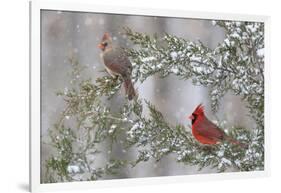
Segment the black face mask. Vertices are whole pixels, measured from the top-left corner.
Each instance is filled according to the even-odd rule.
[[[192,114],[192,115],[194,118],[192,120],[192,124],[194,124],[197,119],[198,116],[196,114]]]

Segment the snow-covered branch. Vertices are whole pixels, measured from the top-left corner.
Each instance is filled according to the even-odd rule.
[[[264,35],[264,23],[236,22],[219,21],[212,23],[222,27],[226,30],[226,35],[225,40],[214,49],[210,49],[201,42],[193,42],[167,34],[163,37],[153,37],[133,31],[129,28],[125,28],[127,36],[138,48],[127,50],[128,55],[131,56],[134,66],[134,79],[143,82],[148,77],[156,73],[164,78],[170,74],[174,74],[182,79],[191,79],[195,85],[203,85],[210,88],[210,97],[213,111],[216,111],[218,107],[220,98],[229,90],[241,96],[251,104],[255,108],[263,108],[264,88],[263,67],[264,61],[264,43],[263,39]]]
[[[89,180],[101,179],[109,175],[116,175],[121,167],[133,167],[140,162],[151,160],[158,161],[168,154],[173,155],[176,162],[198,166],[198,168],[213,167],[219,172],[227,170],[242,171],[264,170],[264,124],[263,120],[264,112],[264,77],[263,73],[264,65],[264,28],[262,23],[218,21],[212,23],[225,29],[226,35],[225,40],[214,49],[210,49],[201,42],[193,42],[168,34],[161,37],[152,36],[132,31],[129,27],[125,29],[127,36],[134,44],[135,48],[126,50],[133,64],[133,70],[132,77],[133,81],[143,83],[147,78],[156,74],[163,78],[173,74],[184,80],[191,79],[195,85],[202,85],[211,89],[209,94],[213,111],[219,109],[219,102],[226,92],[230,91],[239,96],[246,102],[249,110],[249,115],[255,122],[252,128],[234,128],[225,131],[231,136],[247,144],[248,148],[244,149],[226,142],[210,147],[205,147],[196,142],[190,132],[190,128],[180,125],[172,125],[166,121],[162,114],[148,101],[140,97],[130,102],[126,100],[118,112],[112,110],[104,101],[111,98],[120,88],[121,80],[106,76],[94,80],[86,79],[75,83],[74,87],[57,94],[66,102],[66,107],[54,127],[50,129],[48,144],[52,146],[54,152],[46,162],[47,173],[46,182]],[[138,153],[137,157],[130,160],[119,160],[111,154],[112,147],[116,144],[120,145],[125,152],[129,149],[135,149]],[[109,159],[105,160],[102,166],[96,164],[95,160],[104,150],[109,155]],[[80,72],[79,62],[72,60],[74,75]],[[149,115],[144,116],[143,107],[148,107]],[[101,144],[108,148],[101,148]]]

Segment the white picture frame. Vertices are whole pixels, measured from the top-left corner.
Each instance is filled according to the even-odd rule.
[[[270,47],[269,43],[270,33],[269,35],[270,18],[267,16],[247,15],[219,13],[195,12],[179,10],[145,9],[141,8],[113,7],[103,6],[91,4],[61,2],[39,1],[32,1],[30,4],[30,191],[35,192],[52,191],[107,187],[113,187],[143,185],[159,183],[158,184],[212,180],[233,179],[268,176],[270,172],[270,148],[269,103],[269,94],[270,90],[269,79],[270,78],[269,71],[270,66],[269,55],[270,55],[269,48]],[[40,184],[40,105],[41,101],[40,92],[41,94],[40,87],[40,9],[57,10],[61,10],[86,12],[105,13],[130,14],[134,15],[161,16],[191,18],[206,19],[229,20],[237,20],[259,22],[264,22],[265,26],[265,105],[265,167],[264,171],[231,173],[208,174],[201,174],[181,176],[144,178],[111,180],[99,181],[91,181],[64,183]]]

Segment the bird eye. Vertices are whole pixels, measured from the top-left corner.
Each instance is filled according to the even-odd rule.
[[[105,47],[109,44],[106,42],[101,43],[104,45],[102,46],[106,46]]]

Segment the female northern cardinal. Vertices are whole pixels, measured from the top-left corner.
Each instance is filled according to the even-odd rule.
[[[104,33],[102,40],[98,47],[102,50],[101,57],[104,61],[105,67],[109,74],[114,77],[119,76],[121,77],[124,83],[125,91],[128,98],[130,101],[136,95],[135,92],[131,79],[132,65],[122,48],[118,47],[113,47],[112,43],[112,39],[108,33]]]
[[[200,103],[189,117],[190,120],[191,118],[192,124],[192,133],[196,140],[203,144],[213,145],[225,140],[229,142],[240,146],[244,148],[248,147],[247,146],[236,140],[227,135],[226,134],[226,133],[209,120],[208,119],[205,115],[204,111],[204,107]]]

